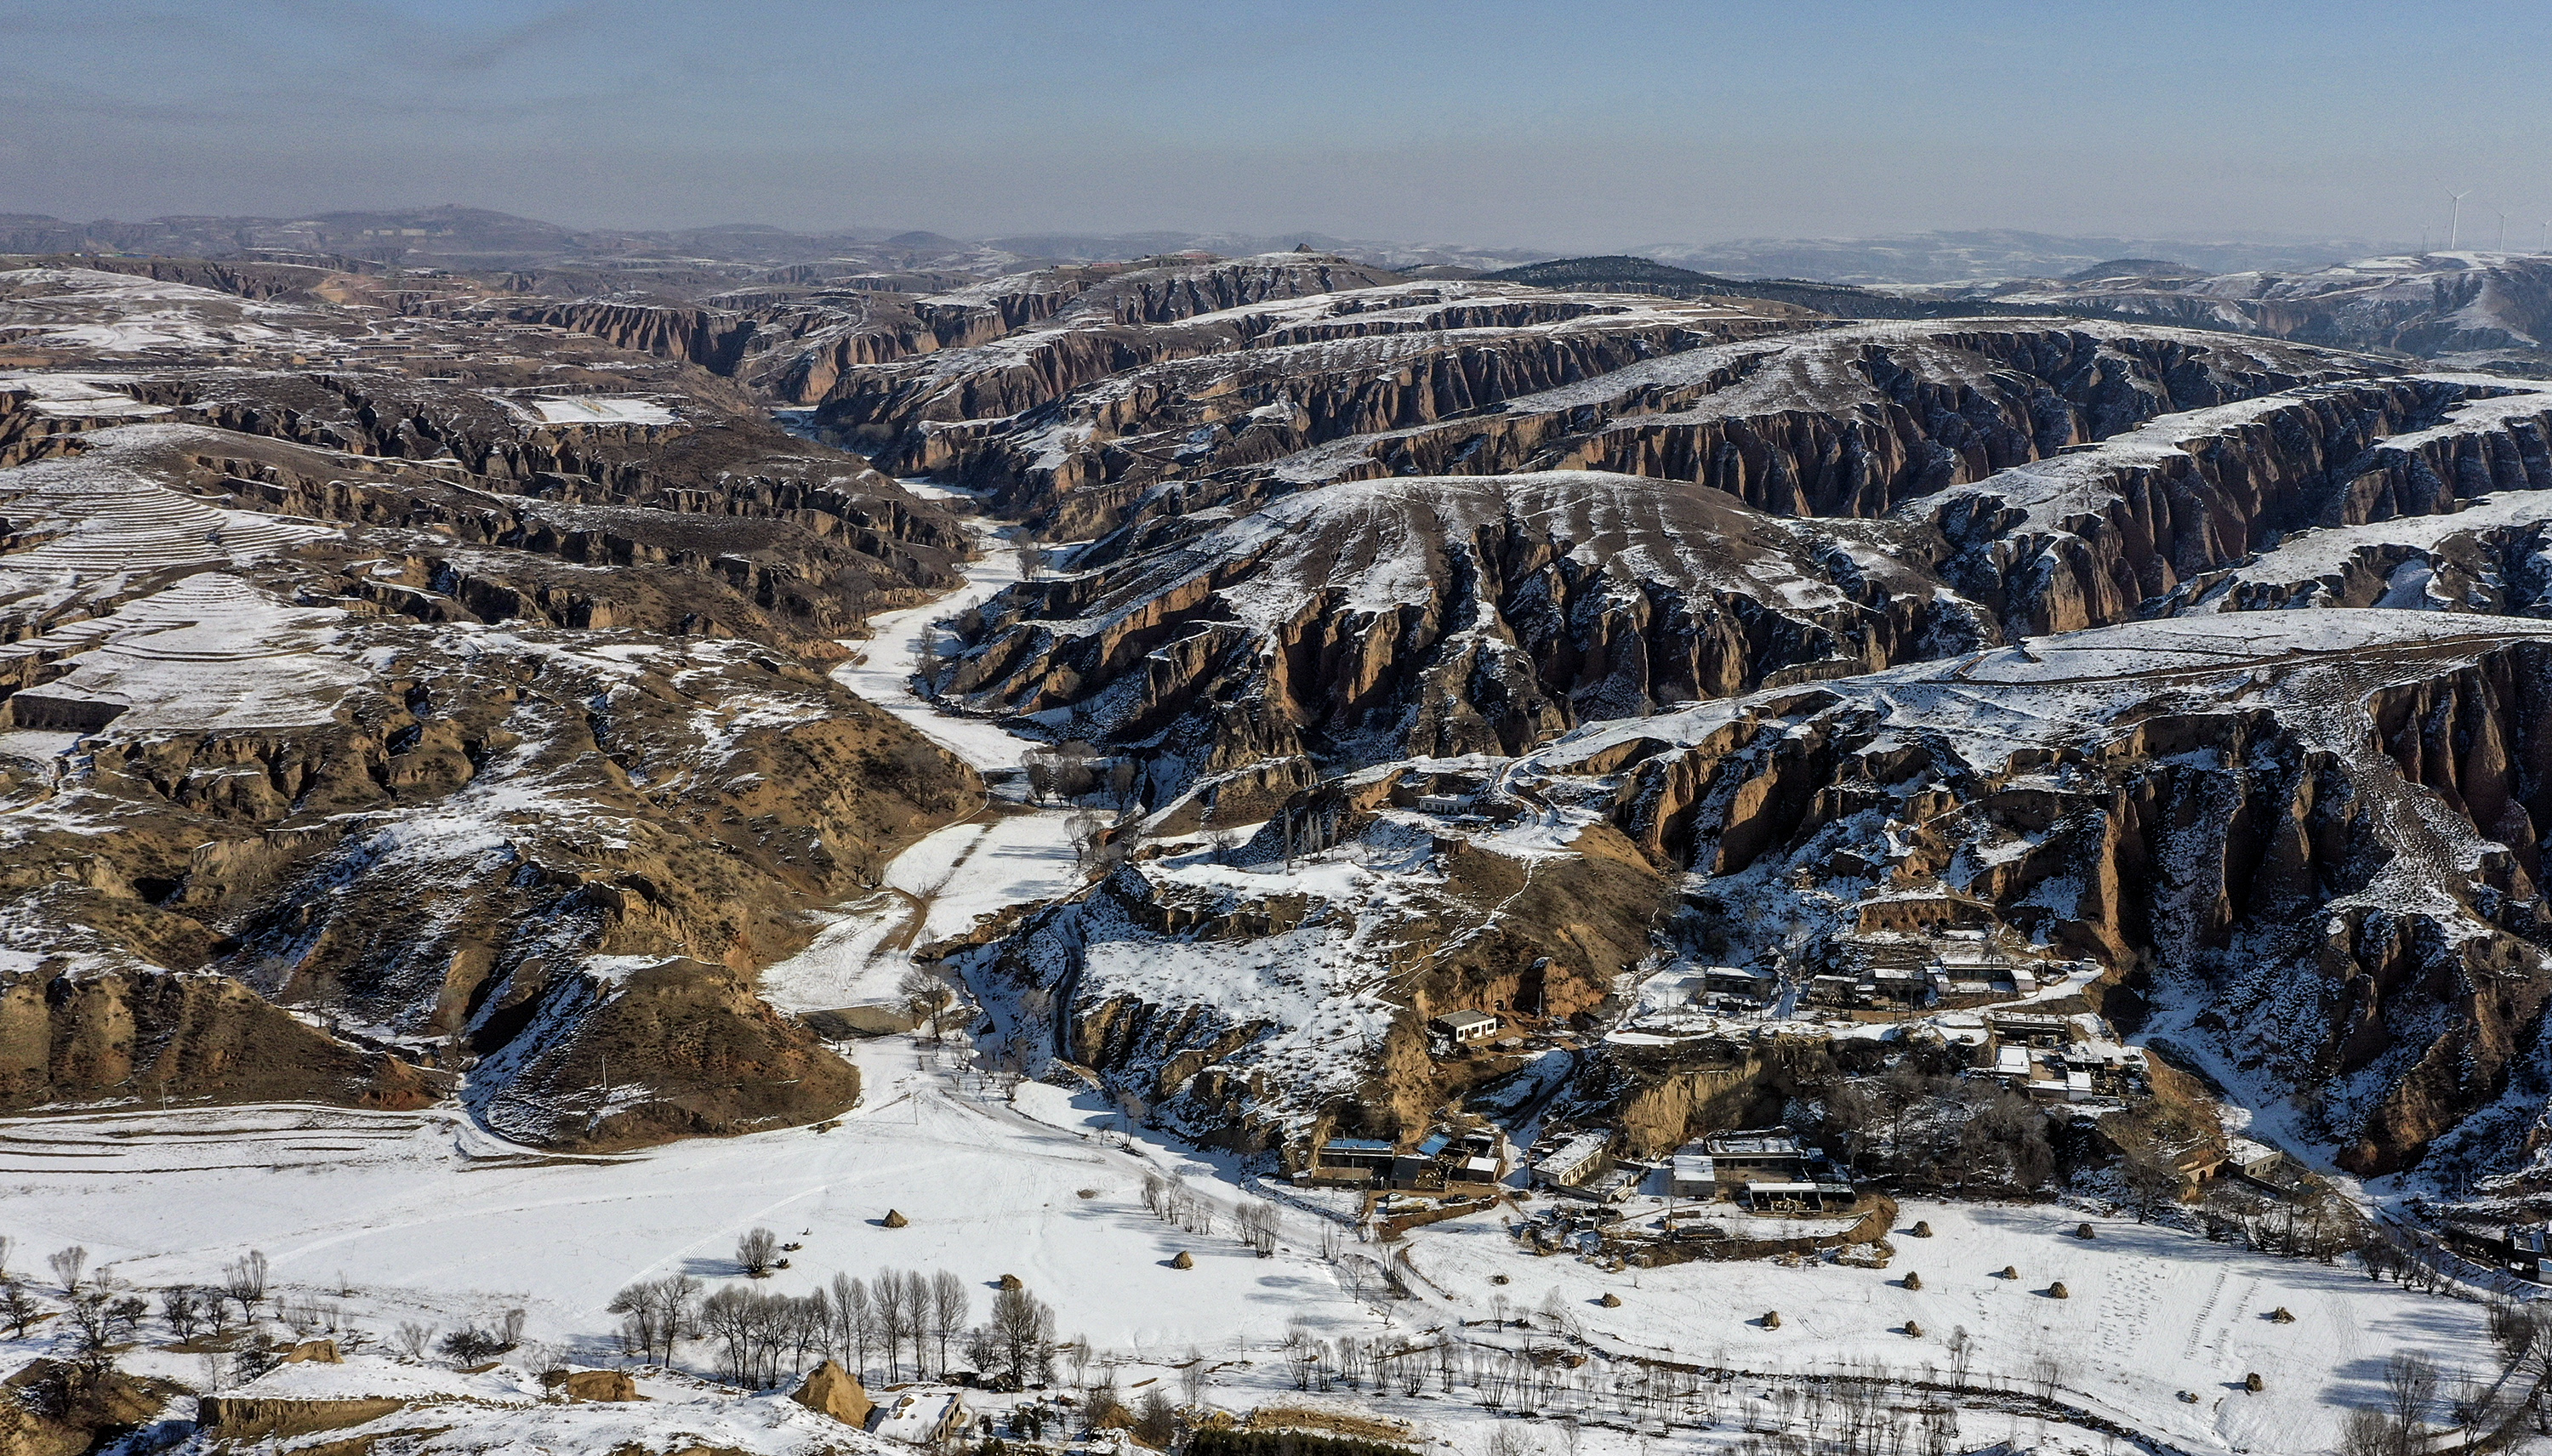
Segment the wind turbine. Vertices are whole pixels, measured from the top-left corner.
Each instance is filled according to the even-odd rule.
[[[2505,252],[2505,240],[2506,222],[2508,215],[2505,210],[2498,210],[2499,222],[2496,251]]]
[[[2448,191],[2452,206],[2450,217],[2449,251],[2454,251],[2459,245],[2459,221],[2460,201],[2474,189],[2466,189],[2460,192]]]

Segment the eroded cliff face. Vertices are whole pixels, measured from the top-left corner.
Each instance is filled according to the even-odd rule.
[[[448,1091],[449,1079],[411,1066],[388,1054],[356,1048],[298,1020],[231,978],[209,974],[143,973],[51,976],[35,971],[0,979],[0,1106],[15,1111],[49,1103],[115,1097],[219,1101],[313,1100],[397,1109],[426,1106]]]
[[[470,1094],[506,1107],[510,1135],[598,1145],[829,1115],[849,1098],[847,1072],[810,1034],[751,1000],[750,973],[804,943],[804,908],[840,900],[870,883],[894,848],[980,801],[971,773],[817,674],[748,645],[529,633],[499,645],[467,633],[317,614],[295,622],[303,654],[252,656],[227,671],[272,683],[252,723],[208,705],[225,700],[224,667],[202,657],[159,691],[155,633],[139,622],[63,663],[75,671],[0,703],[25,726],[24,703],[42,698],[56,710],[134,696],[147,705],[112,713],[58,769],[13,775],[1,799],[8,838],[0,925],[13,941],[147,981],[156,967],[214,970],[278,1004],[343,1013],[424,1058],[486,1057]],[[659,1002],[693,995],[690,1032],[660,1011],[615,1064],[621,1103],[598,1121],[563,1102],[551,1127],[531,1112],[607,1031],[585,1023],[639,1012],[621,993],[635,987]],[[590,968],[641,959],[676,968],[595,995]],[[184,617],[196,634],[247,607],[196,585]],[[130,1092],[150,1069],[90,1061],[90,1093]],[[258,1095],[251,1083],[197,1081],[198,1095]],[[713,1096],[726,1067],[749,1085]],[[100,652],[135,659],[106,678]],[[47,1095],[82,1085],[60,1072]]]
[[[2412,554],[2421,560],[2416,605],[2524,610],[2543,575],[2521,545],[2545,519],[2547,395],[2525,383],[2437,375],[2303,384],[2241,354],[2215,362],[2183,341],[2037,335],[1875,342],[1839,331],[1782,346],[1727,346],[1666,361],[1731,424],[1786,420],[1783,453],[1719,452],[1721,473],[1692,481],[1570,470],[1301,483],[1233,519],[1233,507],[1149,518],[1077,555],[1069,572],[1014,586],[961,623],[971,647],[938,686],[975,712],[1069,713],[1068,734],[1149,746],[1155,804],[1201,780],[1299,755],[1346,766],[1414,754],[1518,753],[1576,723],[2149,616],[2344,598],[2284,579],[2273,545],[2300,563],[2341,548],[2327,531],[2458,514],[2493,491],[2457,574],[2437,584],[2432,553],[2393,547],[2401,527],[2365,533],[2386,573],[2340,589],[2380,601]],[[1921,362],[1938,390],[1973,390],[1952,364],[1989,382],[2008,411],[1923,416],[1878,390],[1873,374],[1904,394]],[[1924,418],[1913,448],[1851,452],[1832,444],[1862,428],[1889,442]],[[1807,381],[1833,369],[1861,382],[1826,386],[1830,413],[1797,413]],[[2254,389],[2277,391],[2138,421],[2146,411]],[[1784,515],[1731,498],[1743,491],[1782,510],[1833,506],[1841,516]],[[1852,513],[1914,492],[1874,520]],[[1588,386],[1639,393],[1613,374]],[[1963,430],[1973,459],[1945,443]],[[1733,411],[1779,404],[1777,417]]]
[[[1732,922],[1741,938],[1791,909],[1819,930],[1812,956],[1844,965],[1883,953],[1896,938],[1945,925],[1997,927],[2050,961],[2094,968],[2085,991],[2161,1046],[2196,1062],[2248,1099],[2295,1102],[2355,1172],[2397,1172],[2442,1144],[2458,1159],[2523,1154],[2457,1144],[2456,1131],[2534,1054],[2552,979],[2534,847],[2552,800],[2552,636],[2535,623],[2338,610],[2243,619],[2219,617],[2083,633],[1935,669],[1910,669],[1588,732],[1547,749],[1539,762],[1613,781],[1615,821],[1653,856],[1707,873],[1713,898],[1752,909]]]
[[[2544,444],[2552,397],[2519,382],[2423,377],[2336,386],[2182,416],[2094,452],[2009,471],[1927,502],[1927,515],[1959,554],[1944,573],[2019,633],[2039,635],[2127,620],[2151,602],[2163,610],[2198,604],[2242,605],[2181,587],[2304,528],[2337,528],[2458,512],[2486,493],[2539,491],[2552,484],[2552,456]]]
[[[2434,359],[2501,362],[2539,372],[2545,362],[2542,340],[2552,336],[2552,262],[2539,256],[2490,252],[2411,255],[2363,260],[2309,272],[2247,272],[2208,277],[2129,277],[2084,279],[2068,284],[2026,283],[1996,291],[2007,302],[2060,307],[2080,307],[2200,327],[2236,329],[2339,348],[2394,351]]]
[[[1564,1024],[1603,1005],[1619,976],[1647,956],[1664,881],[1621,836],[1588,815],[1553,832],[1430,831],[1401,807],[1419,781],[1388,773],[1295,795],[1298,852],[1322,855],[1322,868],[1299,878],[1278,874],[1290,857],[1275,825],[1228,853],[1142,861],[1116,872],[1082,894],[1036,911],[968,965],[972,978],[1003,988],[1055,1055],[1082,1065],[1136,1110],[1214,1145],[1294,1152],[1315,1123],[1394,1137],[1422,1134],[1439,1107],[1520,1065],[1511,1054],[1442,1061],[1429,1054],[1424,1022],[1452,1009],[1505,1009]]]
[[[1226,260],[1157,260],[1126,266],[1066,268],[1034,273],[917,302],[939,332],[972,333],[983,342],[934,350],[925,358],[842,368],[818,405],[818,419],[869,451],[892,470],[915,472],[932,468],[927,424],[994,418],[1017,413],[1126,367],[1237,347],[1253,326],[1229,311],[1265,303],[1391,283],[1394,275],[1327,255],[1282,254]]]
[[[277,305],[71,271],[0,274],[0,307],[58,367],[13,373],[0,401],[0,962],[12,967],[9,1106],[115,1097],[316,1097],[402,1106],[452,1090],[412,1070],[426,1062],[511,1136],[600,1148],[831,1115],[856,1095],[856,1077],[809,1032],[754,999],[751,974],[808,936],[802,912],[868,887],[896,848],[982,801],[972,771],[831,682],[824,672],[869,611],[942,590],[968,547],[955,519],[839,452],[791,440],[708,373],[551,330],[480,338],[469,319]],[[224,367],[187,357],[222,330],[238,360]],[[142,344],[104,359],[69,357],[99,335]]]
[[[1625,475],[1557,472],[1344,484],[1290,497],[1189,543],[1094,572],[1024,583],[987,605],[970,627],[979,642],[940,685],[973,711],[1070,714],[1066,735],[1153,743],[1150,783],[1159,796],[1263,760],[1311,755],[1368,762],[1416,755],[1516,754],[1584,719],[1648,713],[1666,703],[1720,696],[1789,676],[1861,671],[1993,638],[1993,626],[1853,533],[1767,517],[1709,492]]]
[[[915,464],[985,488],[1004,509],[1038,518],[1057,536],[1084,540],[1131,520],[1257,502],[1268,486],[1260,468],[1333,441],[1494,414],[1519,400],[1653,360],[1733,340],[1790,333],[1825,322],[1754,300],[1682,301],[1552,293],[1511,285],[1462,284],[1357,290],[1304,300],[1289,309],[1211,316],[1154,346],[1166,361],[1120,369],[1053,400],[996,418],[931,430]],[[1502,468],[1495,461],[1456,459],[1430,473],[1476,473]]]

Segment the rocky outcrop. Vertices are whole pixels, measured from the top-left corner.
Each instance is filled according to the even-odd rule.
[[[566,1401],[611,1403],[633,1402],[648,1399],[637,1389],[634,1379],[625,1370],[572,1370],[563,1368],[544,1372],[541,1377],[542,1387]]]
[[[1913,498],[2136,428],[2154,417],[2385,371],[2354,357],[2212,335],[2088,323],[1949,320],[1837,328],[1784,343],[1725,346],[1638,364],[1571,386],[1509,400],[1494,417],[1348,438],[1271,468],[1296,486],[1389,475],[1593,468],[1697,482],[1774,514],[1878,516]]]
[[[1154,260],[1114,268],[1077,268],[1034,274],[916,305],[931,310],[936,338],[959,319],[990,310],[1002,324],[988,344],[936,351],[925,359],[843,370],[818,406],[818,419],[870,450],[885,450],[892,469],[914,468],[924,424],[1012,415],[1129,366],[1233,348],[1276,324],[1225,316],[1246,307],[1392,283],[1394,275],[1329,256],[1287,254],[1223,261]],[[1419,284],[1417,296],[1436,296],[1442,290]],[[1189,326],[1203,316],[1216,316],[1213,324]]]
[[[2543,342],[2552,338],[2552,261],[2540,256],[2500,253],[2451,253],[2369,259],[2306,272],[2253,272],[2211,276],[2099,276],[2067,283],[2027,282],[1996,291],[2005,303],[2095,309],[2120,316],[2240,330],[2348,349],[2392,351],[2429,358],[2483,359],[2539,371],[2547,362]]]
[[[1711,344],[1789,332],[1815,322],[1772,306],[1739,302],[1683,303],[1466,285],[1429,291],[1416,303],[1406,288],[1359,290],[1267,317],[1245,315],[1221,326],[1236,337],[1231,346],[1196,354],[1173,342],[1169,361],[1113,372],[1104,381],[989,422],[931,430],[914,464],[988,489],[1005,509],[1048,519],[1054,534],[1077,539],[1098,535],[1127,518],[1223,507],[1250,497],[1257,467],[1347,436],[1411,429],[1495,413],[1514,400]],[[1177,482],[1157,500],[1146,498],[1163,482]]]
[[[527,1019],[472,1076],[466,1100],[489,1127],[567,1149],[602,1152],[687,1136],[727,1135],[818,1120],[855,1104],[861,1085],[857,1070],[756,997],[750,978],[717,966],[676,959],[622,973],[543,977],[537,968],[522,968],[492,991],[494,1003]]]

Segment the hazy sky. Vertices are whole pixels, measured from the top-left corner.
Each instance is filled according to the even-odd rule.
[[[2428,4],[1820,3],[1254,3],[631,0],[0,0],[0,208],[83,219],[201,212],[273,214],[464,202],[580,225],[893,226],[978,236],[1023,231],[1240,230],[1565,248],[1977,227],[2155,235],[2414,238],[2446,210],[2439,178],[2473,188],[2464,234],[2505,206],[2531,236],[2552,211],[2551,4],[2435,0]]]

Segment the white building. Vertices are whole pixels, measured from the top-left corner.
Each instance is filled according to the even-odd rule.
[[[1610,1141],[1608,1132],[1590,1131],[1578,1134],[1535,1166],[1535,1175],[1543,1184],[1574,1188],[1582,1185],[1602,1171]]]
[[[1712,1198],[1718,1196],[1717,1174],[1714,1160],[1703,1150],[1701,1144],[1693,1143],[1681,1148],[1672,1156],[1670,1178],[1670,1195],[1677,1197]]]
[[[1500,1028],[1498,1017],[1480,1011],[1464,1009],[1445,1012],[1429,1022],[1432,1029],[1457,1046],[1473,1044],[1495,1038]]]

